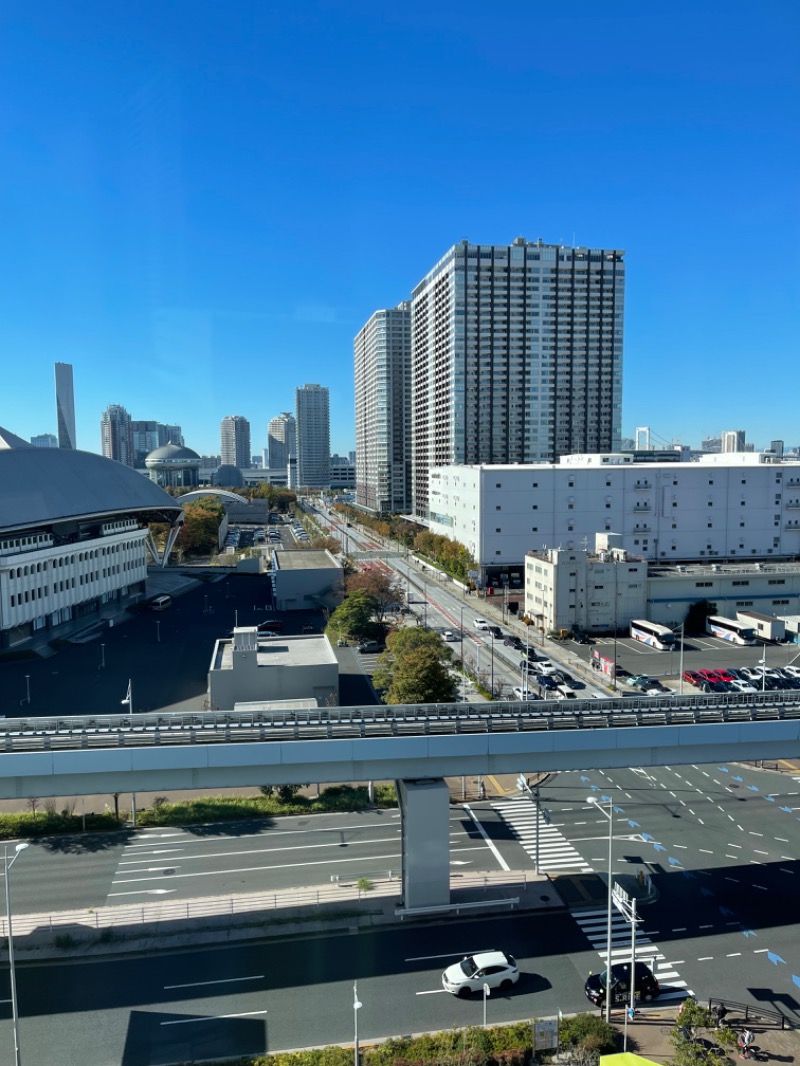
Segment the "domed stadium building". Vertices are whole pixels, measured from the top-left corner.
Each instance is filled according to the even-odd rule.
[[[199,484],[199,470],[201,463],[201,457],[191,449],[173,443],[169,443],[149,453],[145,458],[145,466],[154,482],[165,488],[196,488]]]
[[[20,644],[42,631],[68,632],[111,614],[145,598],[148,557],[164,566],[182,522],[181,504],[139,471],[96,454],[68,449],[36,448],[0,427],[0,649]],[[171,527],[164,551],[159,555],[148,524],[159,522]]]

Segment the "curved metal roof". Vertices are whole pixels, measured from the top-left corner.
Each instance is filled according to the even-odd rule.
[[[24,447],[0,448],[0,533],[79,517],[149,512],[147,520],[172,522],[181,510],[180,503],[140,472],[97,454],[67,449]]]
[[[167,461],[171,463],[175,463],[180,460],[190,460],[194,465],[198,465],[202,459],[194,450],[170,442],[150,452],[145,458],[145,465],[149,467],[151,463]]]

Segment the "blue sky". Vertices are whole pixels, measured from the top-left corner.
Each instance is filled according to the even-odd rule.
[[[692,443],[726,428],[745,428],[750,441],[800,443],[798,420],[800,7],[795,0],[645,3],[639,0],[479,3],[375,3],[169,0],[110,3],[105,0],[6,0],[0,11],[0,423],[23,437],[54,430],[53,362],[74,363],[79,447],[100,451],[99,414],[108,403],[123,403],[134,417],[181,423],[189,447],[216,453],[222,416],[241,413],[251,420],[254,453],[265,445],[267,420],[294,405],[294,386],[314,381],[331,387],[333,451],[353,448],[352,337],[374,309],[399,303],[448,247],[459,240],[505,244],[517,236],[626,249],[628,266],[623,431],[647,424],[663,439]]]

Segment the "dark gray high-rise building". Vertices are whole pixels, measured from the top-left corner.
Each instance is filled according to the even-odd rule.
[[[295,390],[296,400],[297,446],[297,484],[301,487],[324,487],[330,484],[330,441],[329,392],[328,388],[315,384],[307,384]]]
[[[101,419],[101,434],[102,454],[106,457],[132,467],[135,465],[132,425],[130,415],[122,405],[111,404],[103,413]]]
[[[76,437],[73,380],[73,368],[71,364],[55,362],[55,382],[57,417],[58,447],[72,449],[76,449]]]
[[[226,416],[221,423],[221,459],[222,465],[234,466],[241,470],[248,469],[250,465],[251,450],[250,431],[250,423],[244,416]]]
[[[511,245],[477,245],[464,241],[450,248],[412,292],[411,417],[412,503],[415,514],[428,517],[429,469],[452,464],[501,464],[553,461],[566,454],[617,450],[621,434],[622,364],[625,266],[622,251],[557,245],[517,238]]]

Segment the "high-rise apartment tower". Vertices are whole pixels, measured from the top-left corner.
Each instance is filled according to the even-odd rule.
[[[355,337],[354,346],[356,449],[356,499],[358,504],[373,511],[403,512],[410,506],[410,434],[411,302],[402,302],[396,308],[376,311]]]
[[[296,407],[297,455],[297,486],[324,487],[330,483],[330,444],[329,389],[317,384],[307,384],[295,390]]]
[[[231,465],[243,470],[249,468],[251,455],[250,426],[249,422],[244,416],[226,416],[221,423],[221,459],[222,465]]]
[[[125,408],[120,405],[110,404],[101,417],[101,433],[102,453],[105,457],[110,458],[129,466],[134,466],[135,458],[131,417]]]
[[[71,364],[55,362],[55,382],[57,417],[58,447],[72,449],[76,449],[76,437],[73,380],[73,368]]]
[[[289,469],[289,458],[295,458],[297,453],[296,434],[296,419],[290,412],[284,412],[269,421],[268,427],[268,466],[271,471],[283,471]]]
[[[432,467],[457,463],[478,464],[553,461],[563,454],[617,450],[621,428],[624,279],[624,252],[547,244],[517,238],[512,245],[477,245],[464,241],[450,249],[412,292],[412,364],[411,399],[412,507],[417,516],[428,516],[428,473]]]
[[[721,451],[724,453],[737,452],[741,452],[745,451],[746,445],[746,432],[743,430],[734,430],[732,431],[723,431],[721,438]]]

